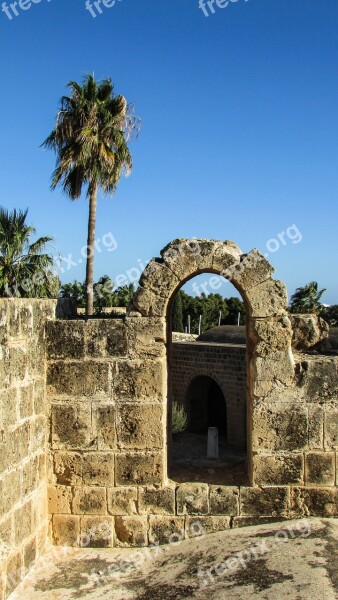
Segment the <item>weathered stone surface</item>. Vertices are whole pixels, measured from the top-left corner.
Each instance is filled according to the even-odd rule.
[[[109,363],[103,361],[101,362],[90,360],[85,361],[69,362],[57,361],[59,362],[50,362],[47,371],[47,378],[48,394],[51,396],[56,395],[91,396],[106,396],[110,394],[111,389],[111,381],[110,367]]]
[[[126,356],[128,348],[127,343],[127,333],[124,321],[117,319],[100,319],[98,320],[91,320],[87,321],[85,331],[86,354],[91,357],[99,358],[102,357],[111,357]]]
[[[290,314],[289,318],[291,321],[293,332],[292,345],[296,350],[305,351],[313,347],[328,338],[329,332],[329,324],[317,315],[313,314]]]
[[[305,516],[338,517],[338,487],[332,488],[320,488],[303,487],[299,488],[291,488],[291,517]]]
[[[13,535],[14,531],[12,520],[12,514],[10,514],[1,519],[0,524],[0,544],[5,544],[11,547],[14,543]],[[1,568],[0,571],[1,573]]]
[[[98,448],[100,450],[112,450],[116,448],[116,440],[115,407],[111,404],[99,404],[93,406],[92,411],[93,433],[93,439],[97,440]]]
[[[48,506],[49,514],[71,514],[72,496],[72,489],[67,486],[49,486],[48,491]]]
[[[288,316],[285,315],[277,317],[272,317],[264,319],[255,319],[250,320],[250,337],[255,345],[254,352],[256,356],[267,357],[272,353],[290,351],[291,345],[292,333],[291,322]]]
[[[240,514],[243,516],[287,516],[289,505],[289,489],[285,487],[247,488],[242,487],[240,493]]]
[[[82,478],[82,455],[75,452],[55,452],[54,457],[54,471],[57,483],[65,486],[81,484]]]
[[[18,584],[22,580],[24,576],[23,567],[23,561],[21,552],[16,551],[9,559],[7,563],[6,574],[6,582],[5,597],[7,598],[13,591]]]
[[[52,520],[53,524],[53,541],[56,546],[69,546],[71,547],[78,546],[80,541],[80,518],[76,516],[62,515],[54,515]]]
[[[134,515],[138,513],[137,507],[138,491],[136,487],[126,487],[118,488],[114,488],[108,489],[108,513],[112,515],[121,516]]]
[[[303,454],[275,455],[270,456],[263,454],[265,455],[253,455],[253,467],[254,481],[255,485],[286,485],[303,483]]]
[[[121,547],[127,546],[138,547],[148,545],[147,534],[147,520],[145,517],[119,516],[115,516],[115,545]]]
[[[262,318],[278,316],[283,316],[286,311],[288,299],[287,292],[285,284],[277,280],[269,280],[260,284],[253,288],[247,290],[245,295],[252,311],[252,317],[257,318]]]
[[[147,448],[151,450],[163,447],[163,411],[162,406],[158,405],[144,404],[140,405],[130,404],[124,404],[117,409],[117,431],[118,445],[120,448],[143,449]]]
[[[331,486],[335,485],[335,452],[325,452],[317,453],[313,452],[311,453],[307,453],[305,459],[305,480],[308,485]]]
[[[208,514],[209,510],[209,506],[208,495],[209,489],[207,484],[195,484],[187,483],[179,486],[177,490],[177,514],[180,515],[188,514],[193,515],[199,515]]]
[[[184,524],[185,522],[183,517],[172,517],[166,516],[150,515],[149,520],[149,542],[154,545],[157,541],[160,545],[167,544],[174,544],[179,542],[184,539],[185,533]]]
[[[149,359],[153,359],[166,356],[166,320],[163,318],[145,318],[147,317],[135,318],[127,318],[125,322],[126,323],[128,340],[128,350],[130,358],[135,359],[140,359],[144,358]]]
[[[264,450],[281,451],[294,451],[301,450],[307,447],[308,441],[308,415],[307,408],[301,405],[284,403],[268,406],[255,409],[253,416],[253,447],[254,451]]]
[[[140,488],[139,495],[139,509],[141,514],[150,514],[175,515],[175,487],[157,488],[148,488]]]
[[[186,517],[185,528],[185,534],[187,538],[197,537],[230,529],[231,525],[231,518],[224,516],[207,516],[193,517],[189,516],[191,517]]]
[[[210,488],[210,513],[213,515],[225,515],[234,516],[239,514],[239,490],[237,487],[225,486],[221,486],[212,485]]]
[[[170,297],[174,290],[180,286],[180,280],[168,266],[158,259],[153,259],[147,265],[140,279],[140,286],[145,287],[155,294],[163,297],[167,299]]]
[[[335,405],[331,407],[327,407],[325,414],[324,436],[326,449],[338,449],[338,407],[335,403]]]
[[[85,321],[73,320],[75,321],[64,320],[66,321],[59,321],[49,322],[46,329],[47,339],[47,349],[49,360],[58,359],[82,359],[85,355],[85,333],[86,325]]]
[[[73,488],[73,494],[72,513],[77,514],[100,515],[107,514],[107,493],[106,488],[102,487],[101,488],[95,487],[79,487]]]
[[[149,402],[163,401],[166,388],[166,383],[164,375],[164,362],[160,359],[155,361],[149,360],[142,360],[126,361],[118,363],[117,371],[114,376],[113,387],[114,398],[117,400],[134,400],[139,401],[145,399]]]
[[[24,565],[25,569],[29,572],[36,558],[37,554],[37,544],[35,538],[32,540],[28,541],[24,547],[23,555],[24,561]]]
[[[266,259],[257,249],[254,249],[247,254],[241,254],[239,265],[232,269],[230,269],[230,273],[228,277],[237,287],[244,291],[254,288],[271,279],[272,274],[274,273],[274,269],[270,263]]]
[[[93,517],[85,516],[81,518],[80,531],[80,543],[81,547],[102,548],[113,546],[113,520],[109,517]]]
[[[320,401],[327,401],[331,400],[337,402],[338,394],[337,359],[336,357],[297,354],[296,359],[295,371],[296,377],[295,382],[303,398],[309,403]]]
[[[158,453],[149,452],[145,453],[120,453],[116,454],[116,485],[128,485],[152,485],[154,484],[161,485],[163,480],[163,465],[164,457],[160,452]]]
[[[324,449],[324,412],[323,408],[319,405],[310,405],[309,408],[308,418],[309,420],[308,425],[309,445],[309,449]],[[337,416],[338,419],[338,413]]]
[[[91,438],[91,407],[84,404],[57,404],[52,407],[52,444],[54,449],[73,449],[86,447],[90,444]]]
[[[134,310],[138,311],[142,316],[147,317],[163,317],[167,314],[168,299],[162,297],[154,294],[151,290],[139,286],[137,290],[133,299],[133,306]]]
[[[83,454],[83,484],[91,486],[114,486],[114,456],[112,453],[92,452]]]

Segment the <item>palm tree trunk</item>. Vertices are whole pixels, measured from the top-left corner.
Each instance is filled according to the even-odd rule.
[[[93,315],[94,309],[93,303],[94,301],[93,295],[94,261],[95,239],[96,214],[97,200],[97,185],[95,184],[89,189],[89,213],[88,226],[87,249],[86,278],[86,316]]]

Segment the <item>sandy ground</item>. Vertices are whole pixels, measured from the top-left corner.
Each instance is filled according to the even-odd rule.
[[[243,600],[254,598],[269,600],[338,600],[338,519],[317,519],[313,518],[230,530],[185,540],[177,544],[149,549],[73,549],[51,548],[31,574],[10,597],[11,600],[66,600],[77,599],[102,600],[173,600],[185,598],[216,600]]]

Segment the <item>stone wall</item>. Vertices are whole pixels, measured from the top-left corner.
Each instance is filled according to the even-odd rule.
[[[55,316],[56,301],[46,300],[0,299],[0,489],[0,599],[2,600],[14,589],[37,556],[43,553],[47,538],[48,516],[47,510],[46,475],[47,438],[49,411],[45,393],[45,370],[46,366],[45,345],[45,322]]]
[[[187,393],[190,385],[196,377],[203,375],[210,377],[218,384],[224,395],[227,411],[227,440],[230,445],[245,450],[247,441],[246,422],[246,346],[233,346],[229,345],[198,342],[178,342],[172,344],[170,362],[170,368],[173,399],[184,406],[189,417],[190,407],[187,401]]]

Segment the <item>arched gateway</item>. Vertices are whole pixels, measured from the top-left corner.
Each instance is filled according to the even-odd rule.
[[[133,300],[133,308],[144,317],[162,318],[168,321],[171,304],[176,292],[188,280],[203,273],[212,273],[223,276],[230,281],[240,293],[246,305],[247,321],[247,370],[248,374],[247,391],[248,473],[250,482],[254,481],[254,470],[253,457],[257,465],[261,462],[259,443],[259,438],[253,439],[253,408],[262,404],[264,398],[281,385],[290,385],[294,376],[294,363],[291,348],[292,331],[290,322],[287,316],[287,293],[285,285],[281,282],[272,278],[274,269],[262,254],[255,249],[245,255],[234,242],[195,239],[178,239],[172,242],[163,249],[160,258],[153,259],[147,266],[141,278],[139,287]]]

